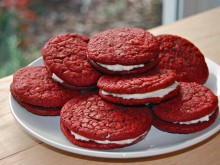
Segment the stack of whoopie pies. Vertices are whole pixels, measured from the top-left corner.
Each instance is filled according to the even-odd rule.
[[[13,81],[11,85],[11,92],[17,102],[29,111],[39,115],[60,115],[60,126],[63,133],[70,141],[76,145],[89,148],[100,149],[109,149],[128,146],[136,143],[145,138],[152,125],[163,131],[174,133],[193,133],[204,129],[213,124],[218,115],[218,99],[212,91],[203,85],[208,78],[209,73],[208,68],[203,55],[195,45],[189,41],[181,37],[167,34],[156,36],[144,29],[136,28],[114,28],[97,34],[90,38],[76,33],[59,35],[52,38],[43,46],[42,55],[46,66],[28,66],[19,70],[14,74]]]

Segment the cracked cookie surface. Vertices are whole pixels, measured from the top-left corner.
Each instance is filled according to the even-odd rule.
[[[166,34],[162,34],[164,35],[160,35],[156,36],[156,37],[160,43],[159,62],[157,66],[158,68],[165,69],[170,69],[176,72],[178,81],[189,82],[196,82],[200,84],[204,84],[208,78],[209,73],[207,65],[205,61],[204,55],[201,52],[194,44],[187,40],[181,37],[174,35]]]
[[[145,63],[158,56],[157,55],[159,45],[157,41],[153,35],[149,32],[143,29],[135,28],[116,28],[114,29],[110,29],[106,31],[97,34],[90,39],[88,46],[88,54],[89,58],[97,62],[105,64],[112,64],[131,65]]]
[[[212,91],[208,88],[202,85],[195,83],[191,83],[181,82],[179,83],[180,87],[180,91],[179,94],[175,97],[167,101],[162,103],[155,106],[154,106],[153,110],[154,114],[160,118],[166,121],[173,122],[177,122],[194,120],[202,117],[208,115],[214,111],[215,111],[218,105],[218,99]]]
[[[158,103],[165,100],[175,96],[179,90],[178,84],[176,81],[176,75],[173,71],[165,70],[161,70],[155,69],[146,73],[130,76],[113,76],[103,75],[99,80],[97,84],[99,88],[99,95],[105,100],[114,103],[128,105],[141,105],[151,103]]]
[[[51,79],[51,73],[47,70],[45,66],[28,66],[18,70],[14,75],[13,77],[13,81],[11,86],[11,90],[13,90],[14,95],[15,95],[21,100],[30,104],[38,106],[49,107],[60,107],[64,105],[67,101],[79,94],[79,92],[77,91],[70,90],[66,89],[56,82]]]
[[[113,76],[103,75],[99,80],[97,84],[99,88],[108,92],[122,93],[124,94],[141,93],[154,91],[159,89],[164,88],[174,83],[176,79],[176,75],[173,71],[165,70],[161,70],[155,69],[145,73],[129,76]]]
[[[102,32],[95,35],[91,38],[88,44],[88,57],[91,62],[95,68],[101,72],[112,75],[130,75],[138,73],[142,73],[147,71],[154,67],[157,64],[158,60],[159,47],[159,43],[156,39],[153,34],[144,29],[138,28],[114,28]]]
[[[79,145],[91,148],[112,148],[125,146],[130,144],[99,144],[93,141],[84,141],[76,140],[70,132],[71,131],[89,139],[104,141],[106,140],[111,141],[117,141],[136,138],[139,136],[138,141],[144,137],[140,136],[143,135],[150,129],[152,121],[151,113],[147,107],[127,107],[116,105],[106,102],[96,93],[87,93],[71,100],[65,104],[61,111],[61,127],[68,139],[72,139],[71,141]]]
[[[85,36],[73,33],[68,33],[70,34],[64,34],[56,36],[50,39],[44,46],[42,50],[42,55],[45,62],[51,72],[56,74],[59,78],[66,82],[75,86],[83,87],[86,86],[92,86],[96,85],[97,81],[100,77],[100,73],[94,69],[90,62],[88,61],[87,56],[87,46],[89,39],[87,36]]]

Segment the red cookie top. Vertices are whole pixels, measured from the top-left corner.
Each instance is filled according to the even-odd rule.
[[[171,99],[155,106],[154,105],[153,111],[158,118],[159,118],[166,121],[173,122],[179,122],[195,120],[210,114],[216,110],[218,103],[218,99],[212,91],[206,87],[199,84],[193,83],[180,82],[180,91],[178,96]]]
[[[100,76],[100,74],[95,70],[87,59],[87,54],[86,52],[87,48],[87,44],[89,40],[89,38],[85,36],[77,34],[71,33],[69,34],[63,34],[52,38],[47,42],[43,48],[42,53],[42,55],[46,65],[47,65],[52,73],[54,73],[60,78],[70,84],[72,84],[76,86],[91,86],[96,84]]]
[[[173,35],[166,34],[162,35],[159,35],[155,37],[160,41],[160,51],[159,55],[160,61],[158,65],[159,68],[165,69],[169,69],[174,70],[177,74],[177,79],[178,81],[189,82],[196,82],[200,84],[204,84],[205,83],[207,79],[209,74],[207,65],[205,61],[204,56],[200,51],[194,44],[187,40],[181,37]]]
[[[176,75],[173,71],[165,70],[161,70],[155,69],[145,73],[137,75],[127,76],[113,76],[103,75],[99,80],[97,84],[98,87],[103,90],[108,92],[115,93],[131,94],[136,93],[141,93],[154,91],[160,89],[165,88],[174,83],[176,79]]]
[[[153,35],[149,32],[143,29],[135,28],[113,28],[115,29],[110,29],[103,32],[97,34],[91,38],[88,44],[88,58],[95,61],[103,64],[107,64],[114,65],[114,64],[127,65],[141,64],[145,63],[158,56],[158,50],[159,46],[158,42]]]
[[[72,99],[65,104],[62,109],[60,115],[61,119],[61,123],[70,130],[80,135],[90,139],[99,140],[106,140],[114,141],[128,139],[132,139],[137,137],[143,134],[150,129],[152,122],[152,117],[151,113],[147,107],[125,107],[116,105],[106,102],[100,98],[98,94],[94,93],[86,93],[76,98]]]
[[[39,106],[50,107],[60,107],[73,97],[79,94],[79,92],[77,91],[69,90],[62,87],[56,82],[53,81],[50,74],[46,68],[45,66],[28,66],[19,70],[14,74],[13,79],[11,91],[12,89],[14,94],[15,95],[21,100],[27,103]]]

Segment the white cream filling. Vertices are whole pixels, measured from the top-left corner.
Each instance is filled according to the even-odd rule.
[[[175,81],[173,84],[165,88],[150,92],[143,93],[131,94],[123,94],[113,93],[107,92],[103,90],[101,91],[103,95],[110,95],[116,97],[122,98],[125,99],[139,99],[152,98],[157,97],[161,98],[170,92],[174,90],[175,90],[178,85],[177,81],[176,83]]]
[[[53,73],[52,75],[52,79],[55,81],[60,82],[58,83],[63,83],[64,81],[55,74]]]
[[[132,65],[127,66],[118,64],[112,65],[102,64],[97,62],[97,64],[109,70],[114,71],[129,71],[133,69],[138,68],[144,67],[144,64]]]
[[[212,112],[212,113],[201,118],[189,121],[181,122],[175,122],[173,123],[184,124],[195,124],[195,123],[209,121],[210,117],[210,115],[211,117],[214,112]]]
[[[73,136],[74,134],[75,139],[83,141],[93,141],[100,144],[129,144],[133,142],[139,138],[143,136],[149,132],[146,132],[143,134],[137,137],[138,138],[130,139],[122,140],[118,141],[102,140],[98,140],[90,139],[75,133],[71,131],[70,131]],[[109,135],[108,134],[106,138],[108,138],[111,136]]]

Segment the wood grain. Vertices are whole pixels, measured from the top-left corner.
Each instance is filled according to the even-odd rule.
[[[218,165],[220,161],[220,133],[218,133],[204,141],[191,147],[172,153],[163,155],[136,159],[109,159],[89,157],[66,152],[52,147],[35,139],[26,133],[18,124],[15,120],[10,111],[10,108],[8,100],[9,94],[9,87],[12,80],[12,75],[4,78],[0,79],[0,144],[1,148],[0,153],[0,164],[19,164],[23,165],[30,164],[34,165],[41,164],[47,165],[54,164],[52,165],[64,164],[85,165],[83,164],[98,165],[105,164],[109,165],[118,164],[116,165],[124,164],[145,165],[143,164],[153,165],[157,165],[161,164],[166,165],[187,165],[191,164],[196,165]],[[220,38],[220,23],[219,19],[220,11],[220,7],[206,12],[190,17],[172,24],[155,28],[150,30],[154,35],[167,33],[179,35],[188,39],[194,43],[205,55],[207,57],[220,64],[220,44],[219,46]]]

